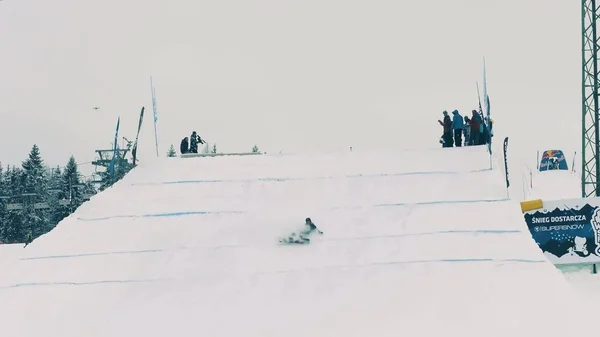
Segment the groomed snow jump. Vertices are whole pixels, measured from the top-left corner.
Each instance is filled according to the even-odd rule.
[[[503,173],[498,169],[490,169],[486,147],[464,148],[303,155],[228,156],[209,158],[169,158],[148,166],[143,164],[110,189],[92,198],[51,232],[31,243],[20,257],[4,263],[0,279],[0,314],[3,331],[12,336],[104,337],[109,336],[247,336],[495,336],[563,336],[574,333],[579,323],[569,323],[575,307],[567,283],[537,248],[527,230],[518,203],[507,200]],[[307,216],[324,232],[306,245],[280,246],[276,239],[301,226]],[[545,324],[559,313],[560,324]]]

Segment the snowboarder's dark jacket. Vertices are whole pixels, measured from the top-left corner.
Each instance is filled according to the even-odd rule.
[[[318,233],[322,234],[324,233],[320,231],[312,221],[308,220],[307,220],[305,224],[305,228],[301,231],[301,236],[307,236],[311,234],[312,232],[316,230]]]

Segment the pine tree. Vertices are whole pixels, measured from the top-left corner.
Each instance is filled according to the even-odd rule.
[[[204,154],[210,154],[211,152],[210,144],[207,142],[206,141],[203,151]]]
[[[45,169],[43,161],[40,155],[39,147],[35,144],[34,144],[27,160],[23,161],[22,166],[23,169],[27,175],[26,178],[25,187],[28,192],[35,193],[44,189],[45,178]]]
[[[7,219],[7,215],[6,204],[8,201],[7,199],[10,197],[6,189],[4,170],[0,163],[0,244],[6,242],[4,235],[4,232]]]
[[[50,219],[51,227],[54,228],[62,219],[68,215],[68,206],[61,204],[61,201],[65,199],[63,176],[60,167],[53,170],[49,179],[49,200],[48,202],[50,206]]]
[[[50,218],[49,209],[36,209],[35,204],[39,202],[45,202],[48,198],[46,169],[42,160],[38,146],[34,144],[27,160],[22,163],[23,175],[23,180],[25,192],[32,195],[23,195],[22,200],[24,204],[23,214],[24,226],[34,239],[46,233],[52,228],[49,220]]]
[[[259,151],[259,149],[257,145],[254,145],[252,149],[252,153],[258,153]]]
[[[176,157],[176,153],[175,149],[173,145],[171,145],[168,151],[167,156],[168,157]]]
[[[215,154],[217,153],[217,148],[216,144],[217,143],[213,144],[212,153]]]
[[[69,205],[65,205],[66,217],[70,214],[82,204],[84,200],[83,196],[85,187],[82,183],[75,158],[71,156],[64,169],[62,176],[62,188],[64,199],[69,201]]]
[[[27,233],[27,229],[24,223],[23,209],[7,209],[3,222],[2,231],[1,235],[4,243],[20,243],[24,242]],[[23,183],[24,179],[24,173],[22,169],[12,166],[14,167],[7,167],[4,174],[4,187],[7,195],[12,196],[8,200],[7,204],[12,205],[22,205],[22,197],[21,196],[24,191],[24,187]]]
[[[97,190],[95,185],[93,181],[91,179],[83,182],[84,188],[83,186],[84,202],[88,200],[94,195],[97,193]]]

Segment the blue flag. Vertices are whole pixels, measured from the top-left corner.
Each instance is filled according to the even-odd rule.
[[[113,155],[109,168],[109,173],[111,178],[114,178],[115,170],[115,163],[117,155],[118,147],[118,136],[120,121],[120,115],[118,118],[115,134],[114,144]]]

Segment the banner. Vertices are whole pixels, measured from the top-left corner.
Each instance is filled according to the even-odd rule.
[[[485,56],[483,59],[483,95],[485,108],[485,112],[487,119],[486,125],[487,129],[488,139],[489,140],[488,145],[488,151],[491,156],[492,152],[492,141],[490,123],[491,123],[490,108],[490,100],[487,91],[487,81],[485,61]]]
[[[504,157],[505,175],[506,183],[506,187],[508,188],[510,187],[509,176],[507,160],[507,151],[508,141],[508,137],[505,137],[503,147]]]
[[[600,263],[600,198],[584,198],[542,202],[544,209],[526,212],[524,216],[532,237],[549,261],[556,265],[573,264],[585,264]]]
[[[547,150],[543,152],[542,158],[539,163],[538,167],[540,172],[551,170],[564,170],[568,171],[568,165],[566,159],[562,150]]]
[[[153,85],[152,77],[150,77],[151,90],[152,100],[154,123],[155,144],[157,157],[159,156],[158,140],[157,133],[157,128],[158,116],[157,105],[156,100],[155,89]]]
[[[136,166],[137,153],[138,141],[143,119],[145,107],[142,107],[139,119],[138,127],[135,141],[132,150],[133,167],[134,166]]]
[[[120,121],[120,115],[118,118],[115,134],[114,145],[113,152],[113,156],[110,163],[109,168],[109,173],[111,178],[111,182],[114,177],[115,171],[115,162],[117,158],[118,144],[118,136]]]

